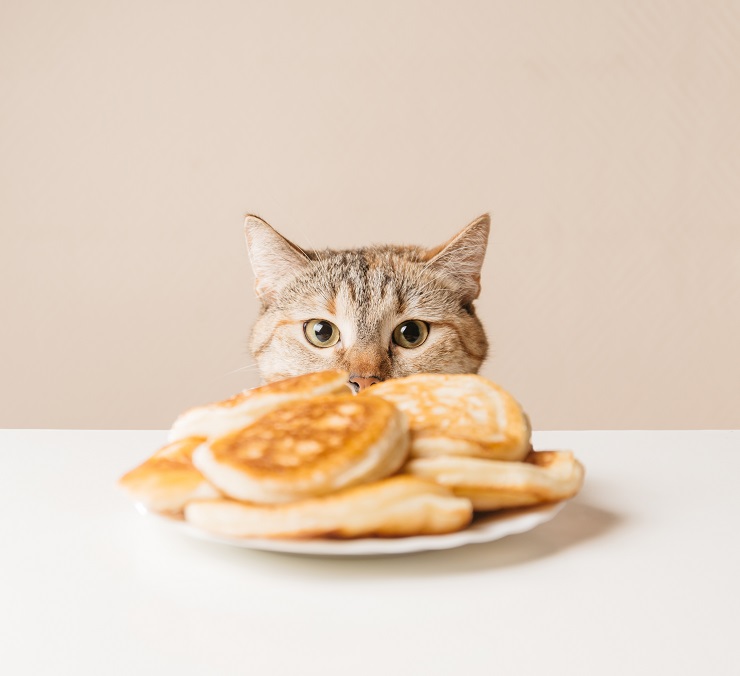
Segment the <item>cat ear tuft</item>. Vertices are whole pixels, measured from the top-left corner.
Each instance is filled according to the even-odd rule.
[[[490,230],[490,214],[483,214],[469,224],[450,240],[441,246],[427,252],[427,269],[435,270],[441,274],[454,278],[461,286],[463,305],[470,303],[480,295],[480,276]]]
[[[255,276],[255,293],[266,306],[273,299],[279,288],[301,271],[309,262],[309,258],[304,251],[281,235],[266,222],[257,216],[248,213],[245,219],[245,233],[248,253]]]

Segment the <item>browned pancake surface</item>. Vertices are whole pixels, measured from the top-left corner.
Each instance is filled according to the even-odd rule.
[[[347,381],[349,374],[339,369],[311,373],[289,378],[241,392],[227,399],[212,405],[225,408],[234,407],[249,399],[275,395],[294,395],[299,396],[304,394],[309,395],[317,390],[330,385]]]
[[[361,458],[370,447],[380,440],[395,413],[392,405],[381,399],[361,398],[348,395],[328,395],[291,403],[268,413],[251,425],[219,439],[210,445],[215,460],[241,470],[246,469],[253,475],[304,475],[331,465],[349,465]]]
[[[451,490],[456,495],[470,499],[476,510],[489,510],[531,505],[568,499],[577,494],[583,484],[584,470],[571,451],[531,451],[524,462],[501,461],[459,456],[444,456],[411,460],[406,466],[406,471],[425,479],[434,481]]]
[[[203,497],[219,495],[217,491],[209,486],[201,474],[192,464],[193,451],[206,440],[201,437],[189,437],[169,444],[159,450],[143,463],[123,476],[118,482],[132,497],[155,511],[177,512],[182,508],[187,500],[192,497]]]
[[[192,453],[206,439],[202,437],[190,437],[168,444],[154,453],[149,459],[122,477],[120,481],[125,484],[134,482],[154,474],[166,473],[172,477],[183,471],[187,476],[193,472],[200,477],[192,464]]]
[[[529,450],[529,423],[520,406],[512,396],[501,387],[477,375],[418,374],[413,376],[385,381],[366,390],[363,395],[383,398],[395,404],[408,416],[412,441],[412,454],[417,457],[450,454],[486,457],[493,459],[522,460]]]

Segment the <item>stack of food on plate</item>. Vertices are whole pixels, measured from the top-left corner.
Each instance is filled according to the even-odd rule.
[[[169,432],[169,444],[119,480],[120,485],[147,510],[183,519],[202,531],[231,538],[394,537],[450,533],[467,527],[475,513],[561,501],[576,495],[583,482],[583,468],[570,451],[533,451],[530,443],[531,427],[520,405],[504,389],[477,375],[421,374],[382,382],[355,395],[347,386],[348,374],[340,369],[298,376],[242,392],[227,400],[189,410],[179,417]]]

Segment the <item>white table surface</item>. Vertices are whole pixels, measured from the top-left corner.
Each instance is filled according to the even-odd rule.
[[[532,531],[492,543],[397,557],[350,559],[313,558],[251,551],[194,540],[138,514],[114,485],[116,478],[149,455],[165,440],[164,431],[30,431],[0,431],[3,470],[0,474],[0,617],[0,673],[14,674],[255,674],[549,674],[740,674],[740,432],[539,432],[534,436],[535,448],[572,448],[588,469],[584,491],[552,521]]]

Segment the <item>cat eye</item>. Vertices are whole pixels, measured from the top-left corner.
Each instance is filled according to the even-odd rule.
[[[320,319],[313,319],[304,323],[304,333],[307,340],[312,344],[318,347],[324,348],[333,346],[338,342],[340,335],[338,327],[329,321]]]
[[[396,327],[393,332],[393,342],[401,347],[408,348],[414,348],[419,346],[426,341],[429,331],[429,326],[425,322],[418,320],[409,320]]]

